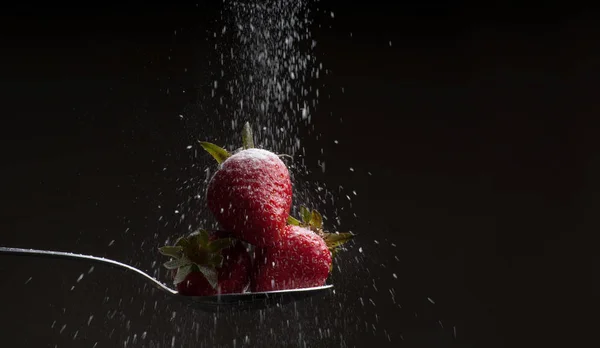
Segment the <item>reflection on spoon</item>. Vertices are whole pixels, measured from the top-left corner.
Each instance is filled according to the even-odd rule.
[[[57,258],[107,265],[124,270],[131,271],[151,282],[153,286],[167,294],[172,298],[183,302],[191,307],[207,311],[215,311],[229,308],[242,309],[259,309],[268,307],[272,305],[289,303],[325,293],[332,289],[333,285],[327,285],[318,287],[261,292],[234,294],[224,294],[212,296],[187,296],[179,295],[177,291],[165,285],[156,279],[141,270],[126,264],[113,260],[96,256],[77,254],[66,252],[42,250],[3,247],[0,246],[0,254],[5,254]]]

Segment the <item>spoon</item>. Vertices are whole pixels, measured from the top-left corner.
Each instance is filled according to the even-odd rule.
[[[262,309],[274,305],[286,304],[292,302],[302,300],[313,296],[323,294],[333,288],[333,285],[326,285],[317,287],[260,292],[254,292],[230,294],[223,294],[211,296],[189,296],[179,295],[177,291],[167,286],[143,271],[134,267],[114,260],[90,255],[76,254],[68,252],[28,249],[4,247],[0,247],[0,254],[8,254],[26,256],[32,256],[52,258],[59,258],[101,264],[115,267],[124,270],[133,272],[149,281],[152,285],[174,299],[181,301],[191,307],[202,310],[214,312],[214,311],[232,308],[239,309]]]

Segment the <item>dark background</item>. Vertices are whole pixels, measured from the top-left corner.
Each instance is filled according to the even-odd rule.
[[[233,346],[384,347],[526,347],[553,344],[576,347],[593,328],[587,312],[597,297],[594,249],[585,237],[597,229],[598,147],[597,140],[598,29],[592,11],[567,8],[519,8],[509,5],[472,8],[462,3],[403,5],[371,1],[354,5],[320,1],[313,34],[318,43],[315,54],[331,72],[319,82],[326,86],[312,123],[322,136],[304,135],[305,163],[311,171],[304,180],[324,182],[339,193],[341,227],[359,233],[356,243],[341,255],[333,279],[337,293],[324,299],[260,313],[194,313],[150,290],[135,276],[97,267],[88,275],[88,265],[67,262],[2,256],[0,263],[2,311],[0,321],[2,347],[226,347]],[[155,250],[168,236],[183,233],[187,224],[197,223],[204,210],[202,202],[193,199],[211,161],[186,149],[197,137],[228,137],[211,126],[216,116],[201,106],[211,71],[211,32],[219,27],[219,3],[183,5],[150,5],[139,2],[116,5],[90,3],[12,6],[1,11],[0,93],[2,102],[0,185],[0,245],[71,251],[115,258],[148,270],[160,268]],[[327,172],[321,173],[316,161],[326,160]],[[343,198],[355,189],[351,205]],[[312,186],[298,182],[298,190]],[[190,212],[182,218],[174,210]]]

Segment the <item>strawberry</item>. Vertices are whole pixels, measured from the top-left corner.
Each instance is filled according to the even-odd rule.
[[[302,208],[303,222],[290,217],[289,221],[292,225],[288,225],[283,229],[285,238],[275,246],[264,248],[257,248],[251,287],[253,292],[257,292],[310,287],[315,287],[324,285],[332,268],[332,262],[333,252],[342,244],[351,239],[353,235],[349,233],[327,233],[322,231],[322,216],[317,212]]]
[[[162,254],[173,258],[164,264],[166,268],[172,270],[174,277],[173,281],[181,295],[192,296],[209,296],[218,294],[237,293],[243,293],[248,289],[250,281],[251,263],[250,257],[244,245],[235,239],[227,238],[227,234],[221,231],[211,235],[206,230],[199,230],[186,237],[178,239],[174,246],[165,246],[159,249]]]
[[[277,247],[265,248],[257,248],[256,253],[256,267],[253,274],[252,291],[254,292],[322,286],[328,277],[332,262],[332,255],[322,238],[308,229],[297,226],[289,225],[284,228],[287,237]]]
[[[246,123],[243,134],[244,149],[232,155],[225,150],[211,143],[201,142],[202,146],[219,162],[219,168],[209,182],[206,197],[208,207],[223,228],[232,232],[235,237],[257,246],[266,246],[273,245],[280,241],[292,203],[292,185],[288,169],[279,156],[267,150],[254,148],[250,126]]]

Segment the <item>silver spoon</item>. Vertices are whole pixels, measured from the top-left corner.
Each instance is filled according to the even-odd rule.
[[[268,307],[272,305],[284,304],[323,294],[333,288],[333,285],[327,285],[318,287],[262,292],[231,294],[224,294],[212,296],[187,296],[179,295],[177,291],[165,285],[156,279],[141,270],[126,264],[110,259],[95,256],[56,251],[2,247],[0,245],[0,254],[6,254],[55,258],[59,258],[101,264],[115,267],[122,270],[131,271],[141,276],[151,283],[156,288],[167,294],[172,298],[182,301],[191,307],[207,311],[215,311],[229,308],[244,309],[260,309]]]

